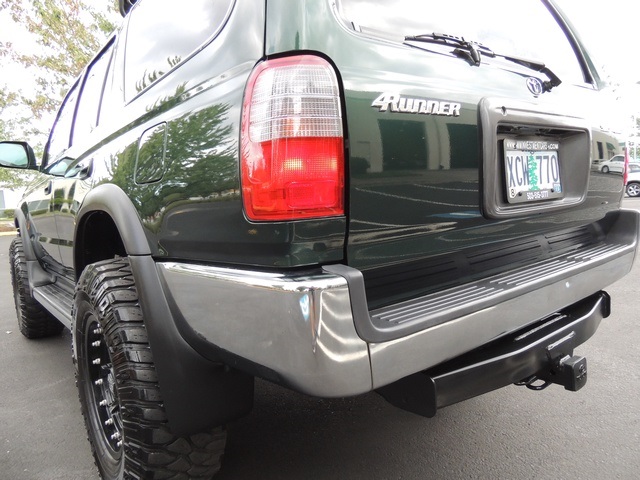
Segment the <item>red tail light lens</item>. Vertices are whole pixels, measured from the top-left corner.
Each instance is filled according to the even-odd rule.
[[[342,215],[344,211],[344,146],[339,89],[335,72],[329,63],[318,57],[305,55],[266,61],[258,66],[249,79],[243,107],[242,134],[241,175],[244,208],[248,218],[255,221],[291,220]]]

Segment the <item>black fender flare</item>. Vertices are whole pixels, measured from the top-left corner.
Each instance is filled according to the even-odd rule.
[[[207,428],[224,424],[241,417],[250,411],[253,401],[253,377],[205,358],[195,351],[180,333],[168,302],[152,253],[152,249],[135,206],[123,190],[112,184],[104,184],[96,187],[87,194],[78,213],[74,245],[81,245],[84,219],[98,211],[108,214],[119,232],[130,262],[147,331],[149,343],[154,359],[160,389],[171,430],[177,435],[186,435],[200,432]]]
[[[119,187],[113,184],[102,184],[92,189],[85,197],[77,215],[78,221],[74,235],[74,246],[82,242],[84,220],[93,212],[99,211],[108,214],[115,223],[128,255],[151,255],[152,251],[137,211],[127,194]],[[77,264],[77,252],[74,256]]]
[[[14,225],[18,228],[19,236],[22,240],[22,246],[25,257],[28,274],[28,286],[30,295],[35,287],[43,285],[50,284],[55,282],[55,276],[46,271],[41,265],[34,248],[32,236],[35,233],[24,211],[19,207],[14,210]]]
[[[33,261],[38,260],[33,249],[29,232],[29,228],[27,219],[24,213],[20,207],[17,207],[14,212],[14,224],[18,229],[19,235],[22,239],[23,243],[23,249],[26,261]]]

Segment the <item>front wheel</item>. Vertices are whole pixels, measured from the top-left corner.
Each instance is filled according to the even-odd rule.
[[[626,193],[631,197],[636,197],[640,196],[640,183],[631,182],[633,183],[628,183],[626,189]]]
[[[24,253],[24,246],[20,237],[16,237],[11,243],[9,251],[10,272],[15,306],[18,320],[19,331],[26,337],[31,339],[48,337],[59,334],[63,330],[63,325],[38,303],[32,296],[30,291],[26,257]]]
[[[609,173],[609,170],[608,166],[603,166],[601,170],[602,173]]]
[[[72,330],[77,384],[82,411],[96,465],[104,479],[143,478],[161,479],[170,478],[211,478],[220,468],[226,437],[226,431],[221,427],[202,433],[186,436],[175,436],[169,429],[142,313],[128,258],[120,258],[90,265],[83,273],[76,289]]]

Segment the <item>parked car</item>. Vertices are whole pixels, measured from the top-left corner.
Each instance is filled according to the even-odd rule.
[[[607,173],[611,172],[622,173],[624,172],[624,163],[625,155],[616,155],[610,159],[599,164],[599,168],[602,173]],[[640,166],[640,163],[636,161],[630,161],[629,164]]]
[[[431,2],[369,0],[191,0],[142,0],[132,7],[123,5],[124,22],[76,80],[60,107],[41,161],[24,141],[0,143],[0,163],[7,168],[31,169],[39,175],[14,213],[19,233],[9,252],[19,330],[30,339],[71,331],[79,399],[95,461],[103,478],[210,478],[221,466],[226,426],[251,410],[255,376],[316,397],[345,397],[376,391],[395,406],[429,417],[448,405],[515,383],[536,391],[554,383],[576,392],[587,380],[587,360],[573,351],[590,338],[610,311],[610,297],[602,290],[630,272],[638,241],[638,212],[621,210],[622,176],[591,174],[589,162],[593,139],[618,145],[617,129],[605,130],[597,114],[615,106],[576,32],[551,0]]]

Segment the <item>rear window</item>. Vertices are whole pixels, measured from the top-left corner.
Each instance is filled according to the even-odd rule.
[[[416,35],[437,33],[451,35],[482,44],[498,54],[515,56],[544,63],[563,81],[575,83],[584,83],[584,74],[570,43],[562,29],[545,5],[539,0],[479,0],[433,1],[398,0],[391,2],[384,0],[339,0],[341,15],[356,29],[368,34],[397,37],[400,42],[407,35]],[[424,48],[441,53],[452,48],[431,44],[420,44]],[[490,62],[495,60],[484,58]]]

